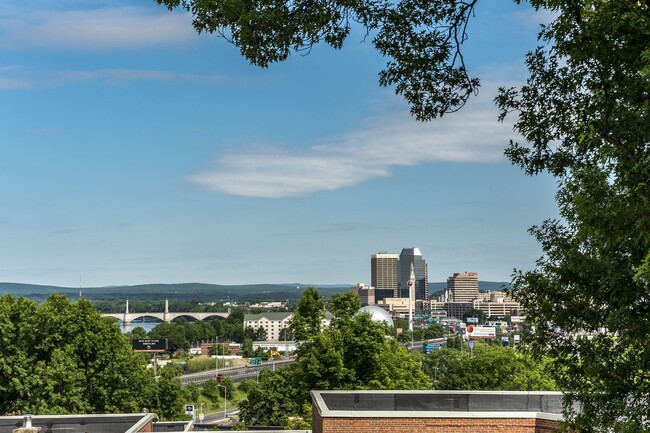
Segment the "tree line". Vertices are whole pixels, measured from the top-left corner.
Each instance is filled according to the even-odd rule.
[[[311,420],[311,402],[309,393],[311,389],[330,390],[374,389],[413,390],[435,389],[516,390],[557,390],[556,385],[547,366],[548,361],[541,362],[529,355],[512,348],[504,348],[499,345],[484,346],[480,344],[471,352],[461,344],[452,348],[433,350],[426,357],[421,350],[408,351],[395,337],[395,331],[384,322],[375,322],[368,313],[359,313],[359,297],[351,293],[334,295],[328,302],[329,311],[335,316],[328,327],[324,328],[320,324],[326,310],[326,304],[317,290],[309,289],[304,292],[294,316],[291,327],[300,343],[296,356],[296,362],[273,371],[263,370],[257,382],[247,386],[247,398],[240,403],[240,416],[247,426],[261,425],[294,428],[309,428]]]
[[[146,369],[147,357],[132,351],[130,342],[112,319],[102,317],[87,300],[72,301],[63,295],[53,294],[38,306],[34,301],[9,295],[0,296],[0,414],[13,415],[28,413],[48,414],[123,413],[141,412],[145,409],[158,413],[163,419],[172,419],[182,416],[182,407],[176,404],[181,400],[183,391],[178,380],[179,371],[172,368],[163,370],[157,381],[150,369]]]
[[[290,329],[300,341],[296,363],[275,370],[263,369],[258,378],[259,382],[247,381],[239,388],[247,393],[240,405],[242,419],[248,426],[265,425],[306,428],[310,425],[311,404],[309,390],[317,389],[554,389],[553,381],[545,375],[544,365],[511,349],[497,347],[477,348],[471,354],[465,349],[441,349],[426,356],[420,351],[409,351],[398,342],[393,329],[372,320],[369,314],[358,314],[359,298],[351,293],[335,295],[326,305],[334,316],[329,327],[323,328],[321,322],[327,307],[318,291],[310,288],[304,292]],[[214,403],[221,398],[216,383],[209,382],[202,388],[194,384],[182,388],[179,378],[181,366],[171,364],[161,370],[157,379],[147,364],[148,355],[133,352],[129,336],[123,334],[115,321],[101,316],[86,299],[71,301],[66,296],[54,294],[40,305],[31,300],[5,295],[0,297],[0,414],[11,415],[27,413],[52,414],[156,412],[162,420],[185,419],[184,403],[197,401],[201,396]],[[197,324],[180,323],[160,325],[163,329],[171,325],[181,329],[190,329]],[[236,386],[226,377],[227,397],[231,399]]]
[[[650,374],[650,346],[644,343],[647,338],[650,313],[650,57],[650,2],[646,0],[513,0],[518,4],[528,4],[547,21],[537,32],[538,46],[524,57],[529,76],[519,84],[505,83],[494,100],[500,112],[496,121],[514,120],[513,138],[504,145],[506,158],[530,177],[544,172],[556,179],[559,217],[547,219],[529,230],[544,252],[532,270],[516,270],[511,294],[521,304],[535,330],[529,345],[536,356],[550,355],[565,395],[565,408],[582,407],[579,412],[568,409],[563,413],[574,430],[643,431],[650,430]],[[212,0],[155,0],[170,9],[183,8],[192,15],[194,30],[222,35],[252,63],[262,67],[286,60],[291,54],[308,52],[319,42],[340,49],[350,34],[353,23],[366,30],[369,41],[387,62],[378,81],[404,97],[417,120],[426,121],[461,110],[480,89],[480,78],[470,73],[463,46],[471,35],[471,22],[482,15],[480,7],[491,0],[454,1],[361,0],[350,2],[297,0],[277,3],[270,9],[263,0],[235,3]],[[573,338],[584,334],[592,338]]]

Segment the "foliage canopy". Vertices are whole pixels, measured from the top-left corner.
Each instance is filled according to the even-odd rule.
[[[525,85],[501,89],[496,101],[500,111],[500,120],[515,116],[515,130],[524,140],[511,142],[505,155],[531,176],[546,171],[557,178],[557,198],[561,219],[547,221],[531,229],[545,253],[531,272],[516,271],[512,293],[522,304],[535,331],[530,346],[540,356],[546,352],[554,358],[558,385],[567,391],[566,417],[578,430],[650,431],[650,376],[650,345],[644,344],[650,324],[650,2],[646,0],[528,0],[534,8],[551,10],[553,18],[539,33],[540,46],[525,57],[529,75]],[[156,0],[169,8],[183,7],[192,13],[197,31],[220,33],[233,42],[252,63],[262,66],[286,59],[291,51],[302,51],[321,41],[340,48],[355,22],[365,27],[378,51],[387,59],[386,68],[380,72],[380,85],[391,86],[410,103],[413,115],[426,121],[461,108],[480,83],[468,74],[461,49],[477,0],[389,0],[317,1],[252,0],[247,2],[214,0]],[[581,413],[571,411],[574,401],[581,403]],[[592,338],[573,338],[577,334],[596,335]]]
[[[479,80],[469,76],[461,49],[466,37],[466,27],[477,1],[445,1],[405,0],[397,2],[388,0],[316,1],[255,0],[251,1],[155,0],[170,9],[181,7],[192,13],[194,28],[199,32],[217,33],[239,47],[241,54],[253,64],[264,67],[272,63],[286,60],[292,52],[308,52],[314,44],[321,42],[340,49],[349,35],[353,24],[358,23],[373,35],[372,43],[387,60],[386,68],[379,73],[379,81],[382,86],[391,86],[411,104],[411,112],[424,121],[460,109],[479,86]]]
[[[273,371],[263,370],[259,377],[259,384],[249,389],[247,399],[240,403],[241,416],[247,425],[265,425],[288,426],[290,416],[306,418],[311,413],[309,392],[313,389],[427,389],[430,382],[415,359],[393,339],[388,337],[390,331],[384,324],[373,322],[369,314],[355,314],[360,307],[358,297],[350,293],[334,295],[330,303],[332,310],[338,314],[327,328],[310,335],[302,341],[298,349],[296,363]],[[305,291],[303,295],[308,304],[312,305],[313,293]],[[317,318],[322,314],[320,308],[310,310]]]
[[[101,317],[87,300],[72,302],[64,295],[52,295],[40,306],[29,300],[5,295],[0,298],[0,414],[37,413],[41,414],[139,412],[154,399],[153,376],[145,368],[145,361],[143,357],[132,352],[129,341],[122,335],[118,326],[110,319]]]

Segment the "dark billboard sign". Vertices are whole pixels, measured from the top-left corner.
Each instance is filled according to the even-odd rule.
[[[135,352],[163,352],[167,350],[167,339],[138,339],[132,341],[132,347]]]

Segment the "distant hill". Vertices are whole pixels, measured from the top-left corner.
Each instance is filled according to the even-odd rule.
[[[126,286],[114,286],[87,288],[81,288],[84,297],[94,300],[116,300],[121,299],[142,300],[157,300],[161,299],[178,300],[198,300],[202,301],[235,300],[264,301],[277,300],[297,300],[306,287],[316,287],[324,297],[328,298],[337,293],[347,292],[354,284],[327,285],[294,283],[272,284],[225,285],[198,283],[181,283],[179,284],[149,284]],[[50,293],[60,293],[72,298],[79,297],[79,288],[0,282],[0,293],[7,293],[40,301],[44,300]],[[499,290],[510,283],[500,282],[479,281],[479,291]],[[432,298],[442,292],[447,284],[443,282],[430,282],[429,287]]]
[[[272,300],[297,300],[304,289],[311,286],[315,287],[327,298],[334,294],[347,291],[351,285],[331,286],[321,287],[317,285],[310,285],[294,283],[288,284],[223,285],[199,283],[181,283],[179,284],[149,284],[126,286],[116,286],[85,288],[81,288],[84,297],[93,300],[115,300],[119,299],[146,300],[166,299],[173,300],[198,300],[202,301],[235,300],[265,301]],[[72,298],[78,297],[81,289],[76,288],[0,282],[0,293],[7,293],[40,301],[44,300],[50,293],[60,293]]]

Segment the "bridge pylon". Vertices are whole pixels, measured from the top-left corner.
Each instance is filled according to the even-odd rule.
[[[124,317],[122,323],[123,321],[123,326],[127,326],[131,324],[131,322],[129,312],[129,303],[128,299],[126,299],[126,303]]]

